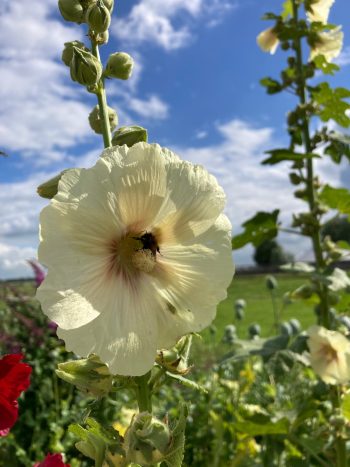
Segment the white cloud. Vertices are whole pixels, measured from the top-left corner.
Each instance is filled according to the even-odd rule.
[[[140,0],[131,10],[127,18],[117,19],[112,29],[116,37],[130,44],[137,45],[145,41],[149,41],[154,43],[168,51],[177,49],[189,44],[192,38],[192,32],[189,24],[191,19],[201,17],[210,17],[210,25],[215,25],[222,19],[224,12],[233,7],[236,2],[225,0]]]
[[[130,96],[127,100],[128,104],[128,108],[132,110],[143,117],[151,119],[165,119],[168,115],[168,105],[157,96],[152,94],[148,99],[141,99],[134,97]]]
[[[346,66],[350,64],[350,46],[348,46],[344,48],[340,54],[333,62],[339,66]]]
[[[31,247],[25,247],[23,248],[15,247],[0,243],[0,279],[17,278],[23,277],[24,278],[32,276],[31,269],[27,262],[28,259],[36,258],[36,250]]]

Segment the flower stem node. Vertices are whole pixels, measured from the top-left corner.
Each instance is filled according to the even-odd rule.
[[[146,466],[161,462],[165,458],[171,444],[172,438],[169,428],[167,424],[155,418],[149,412],[142,412],[134,417],[131,424],[125,434],[124,447],[128,462],[132,462],[144,466]]]
[[[65,65],[69,67],[71,63],[73,56],[73,48],[75,47],[78,49],[83,50],[89,52],[89,50],[82,42],[78,41],[73,41],[69,42],[64,43],[64,49],[62,53],[62,60]]]
[[[58,188],[58,184],[63,174],[69,170],[70,169],[66,169],[64,170],[54,177],[43,183],[37,187],[37,193],[43,198],[51,199],[57,194]]]
[[[123,127],[120,127],[114,134],[112,138],[112,146],[123,146],[124,144],[131,148],[135,143],[143,142],[147,142],[148,137],[147,130],[140,126],[127,126]]]
[[[66,21],[74,22],[80,24],[84,22],[84,18],[85,14],[83,6],[79,0],[58,0],[58,6],[61,14]]]
[[[77,82],[85,86],[92,86],[97,84],[101,78],[102,74],[102,66],[99,60],[90,52],[80,48],[73,46],[73,54],[72,59],[70,63],[70,72],[72,80]]]
[[[97,0],[97,2],[90,5],[87,10],[85,19],[87,23],[92,30],[97,33],[102,33],[108,30],[111,22],[111,17],[109,9],[107,8],[102,0]]]
[[[88,358],[60,363],[56,372],[57,376],[67,382],[76,386],[80,390],[96,397],[100,397],[109,393],[112,386],[113,376],[109,373],[107,365],[101,362],[96,355],[90,355]]]
[[[89,119],[90,127],[98,134],[102,134],[103,132],[102,125],[102,121],[100,113],[100,110],[98,105],[96,105],[93,109],[89,115]],[[107,105],[109,123],[112,131],[117,127],[118,123],[118,117],[116,111],[108,106]]]
[[[117,52],[110,55],[107,62],[106,68],[104,72],[104,75],[109,78],[115,78],[125,80],[129,79],[132,73],[133,68],[134,64],[132,57],[128,54],[124,52]]]

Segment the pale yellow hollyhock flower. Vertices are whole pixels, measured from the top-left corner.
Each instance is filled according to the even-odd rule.
[[[315,45],[311,48],[309,60],[312,61],[315,57],[322,54],[329,63],[340,54],[343,44],[343,33],[340,26],[338,27],[326,32],[321,32],[317,34],[319,39]]]
[[[58,336],[65,341],[67,349],[83,357],[93,353],[109,366],[111,373],[131,376],[142,375],[152,368],[158,349],[170,348],[185,334],[199,331],[208,325],[215,316],[217,303],[226,297],[226,291],[234,272],[231,253],[231,224],[222,212],[225,204],[225,194],[215,179],[203,167],[183,161],[174,153],[155,144],[139,143],[131,147],[117,146],[105,150],[95,166],[89,169],[73,169],[63,174],[58,186],[58,192],[41,214],[39,261],[48,267],[48,273],[37,294],[44,311],[58,326]]]
[[[350,341],[342,334],[336,331],[332,331],[320,326],[312,326],[307,331],[309,336],[308,343],[310,351],[310,362],[312,367],[324,382],[331,384],[342,384],[350,381]]]
[[[311,6],[311,11],[306,12],[307,18],[308,18],[310,22],[320,22],[324,24],[328,23],[328,18],[331,6],[332,6],[335,0],[316,0]]]
[[[278,46],[279,42],[278,36],[275,32],[273,27],[271,27],[261,32],[257,37],[257,43],[261,49],[265,52],[269,52],[270,54],[274,54]]]

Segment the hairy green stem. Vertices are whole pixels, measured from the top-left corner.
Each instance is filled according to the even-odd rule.
[[[336,459],[336,467],[348,467],[347,459],[347,455],[346,444],[344,439],[341,435],[337,435],[335,439]],[[332,387],[332,403],[334,411],[338,411],[341,407],[341,396],[340,398],[341,390],[340,385]]]
[[[152,404],[150,387],[149,386],[150,372],[142,376],[135,377],[135,381],[137,386],[136,389],[136,393],[137,401],[139,409],[139,412],[147,412],[152,413]]]
[[[107,148],[112,146],[111,139],[111,133],[108,112],[107,102],[105,89],[103,76],[98,84],[98,89],[96,93],[98,101],[100,116],[102,124],[102,132],[104,144],[104,147]],[[99,49],[97,44],[92,38],[91,40],[92,48],[92,52],[95,57],[101,62],[100,58]]]
[[[301,105],[305,107],[306,101],[306,81],[303,70],[303,66],[301,38],[297,36],[294,41],[294,47],[296,54],[296,59],[298,75],[298,82],[297,93]],[[306,160],[306,170],[307,174],[306,178],[307,194],[308,202],[311,215],[315,215],[315,209],[317,197],[314,186],[313,160],[311,158]],[[317,272],[321,272],[325,265],[321,243],[320,226],[316,225],[311,236]],[[319,283],[319,291],[321,314],[321,323],[325,328],[330,328],[328,291],[325,285]],[[312,152],[310,139],[309,122],[308,116],[304,115],[302,125],[303,140],[306,154]],[[293,14],[295,23],[298,24],[298,6],[296,0],[293,0]]]

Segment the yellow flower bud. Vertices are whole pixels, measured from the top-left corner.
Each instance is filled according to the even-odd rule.
[[[116,78],[124,80],[128,79],[131,76],[133,68],[133,61],[132,57],[128,54],[123,52],[117,52],[110,55],[108,60],[104,74],[108,77],[112,78]]]

